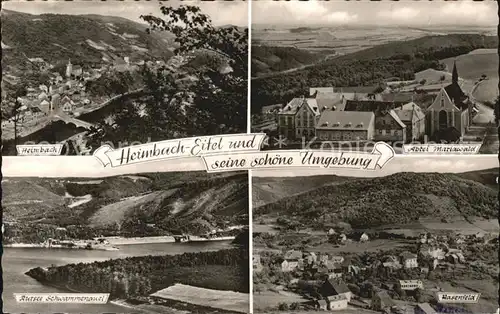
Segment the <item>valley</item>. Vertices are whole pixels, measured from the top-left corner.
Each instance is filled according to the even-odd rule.
[[[495,311],[498,262],[497,254],[499,225],[496,218],[498,205],[496,178],[498,174],[497,168],[465,173],[417,173],[405,172],[376,178],[356,178],[331,176],[291,177],[287,178],[257,177],[253,179],[254,207],[253,255],[254,278],[254,308],[258,313],[282,312],[288,310],[309,313],[322,306],[322,302],[338,307],[339,313],[377,313],[385,309],[392,311],[409,311],[422,306],[443,307],[435,298],[435,292],[482,293],[478,303],[452,305],[455,310],[475,313]],[[403,288],[405,283],[420,282],[418,288]],[[376,299],[383,295],[385,300],[381,307]],[[481,288],[476,283],[480,281],[484,283]]]

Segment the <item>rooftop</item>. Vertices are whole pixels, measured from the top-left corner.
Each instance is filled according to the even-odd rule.
[[[330,110],[328,111],[324,111],[321,115],[317,125],[317,129],[322,130],[367,130],[374,119],[374,113],[370,112],[344,111],[334,111]]]

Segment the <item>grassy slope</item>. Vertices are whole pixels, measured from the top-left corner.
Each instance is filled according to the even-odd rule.
[[[254,177],[253,180],[252,199],[254,208],[262,206],[266,204],[275,202],[283,198],[289,197],[293,195],[302,193],[325,185],[334,184],[348,180],[350,178],[331,175],[317,175],[319,176],[278,178],[274,177]],[[298,184],[298,180],[300,180],[300,184]]]
[[[283,71],[315,63],[322,58],[322,53],[313,53],[309,51],[292,47],[259,46],[252,46],[252,71],[254,76],[256,76],[268,73]]]

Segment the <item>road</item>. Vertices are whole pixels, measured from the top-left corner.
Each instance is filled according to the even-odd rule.
[[[481,103],[476,101],[476,107],[479,111],[475,117],[473,119],[472,123],[475,124],[483,124],[494,123],[494,110],[491,108]]]

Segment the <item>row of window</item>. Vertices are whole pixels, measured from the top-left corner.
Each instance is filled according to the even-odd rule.
[[[381,135],[392,135],[396,136],[400,134],[401,133],[397,130],[392,130],[388,129],[388,130],[383,129],[379,129],[378,132]]]
[[[347,141],[356,140],[365,140],[366,138],[366,134],[356,134],[349,132],[344,132],[346,133],[341,132],[337,132],[325,133],[323,132],[319,134],[319,135],[320,140],[343,140]]]

